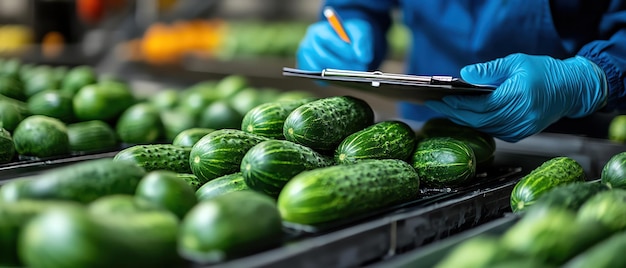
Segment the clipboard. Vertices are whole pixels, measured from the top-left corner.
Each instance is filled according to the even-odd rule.
[[[459,78],[448,76],[426,76],[386,73],[378,71],[368,72],[334,69],[324,69],[320,71],[310,71],[284,67],[282,74],[287,77],[297,77],[325,81],[338,86],[381,95],[387,97],[405,100],[423,101],[426,100],[437,100],[448,95],[475,95],[486,94],[491,92],[497,87],[488,85],[477,85],[468,83]]]

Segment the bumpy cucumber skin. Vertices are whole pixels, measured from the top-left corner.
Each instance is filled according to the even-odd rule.
[[[227,193],[246,190],[251,190],[246,184],[243,176],[241,172],[236,172],[236,173],[225,175],[210,181],[201,186],[196,192],[196,196],[199,201],[211,199],[215,197],[223,195]]]
[[[115,130],[108,124],[100,120],[93,120],[70,124],[67,127],[70,149],[72,151],[95,151],[109,149],[117,147],[119,144]]]
[[[234,129],[221,129],[213,132],[203,137],[192,147],[189,159],[192,173],[202,180],[206,182],[219,177],[240,171],[241,161],[248,150],[257,144],[268,139],[264,137]]]
[[[71,200],[84,203],[88,203],[100,197],[115,194],[133,194],[137,185],[146,172],[143,168],[138,166],[131,162],[123,161],[115,161],[110,158],[104,158],[102,159],[90,160],[50,170],[40,174],[36,175],[23,186],[22,197],[28,199],[52,199]]]
[[[283,129],[283,134],[287,140],[298,143],[319,151],[334,151],[341,141],[351,134],[372,125],[374,121],[374,114],[372,108],[364,101],[355,97],[345,96],[335,96],[321,99],[304,104],[291,112],[285,121]]]
[[[514,212],[521,211],[530,206],[543,194],[550,189],[559,185],[585,180],[585,174],[581,165],[571,158],[562,156],[553,158],[545,162],[525,176],[517,183],[512,191],[510,199],[511,201],[511,207]]]
[[[25,119],[18,125],[13,134],[13,139],[15,146],[17,152],[22,155],[41,157],[48,157],[68,154],[70,150],[66,125],[58,119],[41,115],[34,115]]]
[[[543,206],[556,206],[573,211],[577,211],[584,203],[592,197],[601,192],[611,189],[606,185],[599,183],[574,182],[564,185],[558,186],[549,190],[538,199],[535,204]]]
[[[179,173],[191,173],[191,169],[189,165],[189,156],[191,151],[190,147],[177,146],[169,144],[150,144],[148,145],[137,145],[129,147],[119,152],[115,155],[114,160],[119,161],[129,161],[143,168],[148,172],[158,170],[167,170]]]
[[[14,158],[15,152],[15,146],[12,138],[10,133],[6,130],[5,129],[0,127],[0,164],[10,162]]]
[[[339,145],[335,151],[334,160],[340,164],[347,164],[356,162],[365,159],[396,159],[409,161],[416,144],[417,144],[417,139],[413,131],[406,123],[398,121],[382,121],[352,134],[344,139]]]
[[[194,190],[194,191],[200,188],[203,184],[203,182],[197,178],[198,177],[193,174],[189,173],[177,173],[177,177],[181,179],[191,186]]]
[[[241,169],[246,185],[256,191],[261,192],[276,198],[284,186],[289,180],[302,171],[329,166],[334,164],[333,160],[324,156],[310,148],[296,143],[284,140],[268,140],[260,143],[251,148],[245,155],[242,160]]]
[[[392,205],[413,200],[419,195],[419,186],[420,182],[417,172],[406,162],[394,159],[386,159],[384,160],[364,160],[355,164],[334,166],[305,171],[295,176],[285,185],[278,198],[278,206],[284,221],[313,225],[356,216]]]
[[[312,98],[304,99],[288,101],[281,101],[265,103],[255,107],[246,113],[242,121],[241,131],[251,133],[273,139],[284,139],[283,130],[284,122],[291,112],[295,109],[306,103],[313,101],[313,97]]]
[[[612,188],[626,189],[626,152],[621,152],[611,157],[604,166],[601,173],[601,182],[607,185]]]
[[[436,137],[434,138],[426,138],[418,143],[413,154],[412,165],[418,173],[422,182],[426,185],[434,187],[446,187],[457,186],[473,179],[476,171],[476,162],[473,150],[465,143],[457,139],[446,137]]]

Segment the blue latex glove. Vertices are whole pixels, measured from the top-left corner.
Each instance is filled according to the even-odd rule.
[[[428,107],[449,117],[453,122],[476,128],[504,141],[514,142],[539,132],[563,117],[577,118],[588,115],[603,107],[606,103],[608,86],[605,74],[598,66],[586,58],[578,56],[564,60],[560,60],[545,56],[534,56],[522,54],[513,54],[506,57],[483,63],[466,66],[461,71],[461,77],[468,82],[476,84],[488,84],[499,85],[494,92],[479,96],[446,96],[440,101],[429,101],[425,103]]]
[[[343,26],[351,41],[351,43],[344,42],[334,31],[328,22],[322,21],[313,24],[308,28],[304,38],[299,45],[297,53],[297,66],[299,69],[316,71],[326,68],[366,71],[373,60],[373,43],[374,43],[371,25],[366,21],[359,19],[350,19],[343,21]]]

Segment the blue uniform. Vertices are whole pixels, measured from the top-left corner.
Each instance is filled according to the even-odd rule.
[[[390,10],[399,7],[402,12],[402,19],[411,31],[412,36],[406,73],[425,75],[449,75],[458,76],[460,69],[466,65],[483,62],[506,56],[513,53],[524,53],[534,55],[546,55],[559,59],[566,59],[577,55],[585,57],[599,66],[605,72],[608,85],[608,102],[604,110],[626,109],[626,0],[557,0],[553,1],[523,0],[478,1],[464,0],[421,0],[417,1],[403,0],[392,1],[374,0],[369,1],[347,0],[327,0],[325,5],[334,7],[344,20],[352,18],[360,18],[371,22],[376,42],[374,49],[374,61],[369,68],[375,69],[383,61],[387,49],[384,36],[391,22]],[[409,118],[416,113],[401,113]]]

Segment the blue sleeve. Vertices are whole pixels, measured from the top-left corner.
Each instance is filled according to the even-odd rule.
[[[604,70],[607,77],[609,94],[607,106],[602,110],[609,111],[617,109],[621,110],[626,109],[626,1],[612,1],[607,11],[601,18],[599,25],[599,34],[598,39],[587,44],[579,50],[578,55],[583,56],[591,60]]]
[[[365,20],[371,23],[374,33],[375,42],[374,47],[374,55],[372,64],[369,66],[371,71],[379,68],[381,63],[386,58],[388,44],[386,37],[387,32],[392,22],[391,15],[391,10],[398,5],[397,0],[368,0],[364,1],[360,0],[325,0],[323,6],[332,6],[343,20],[356,18]]]

